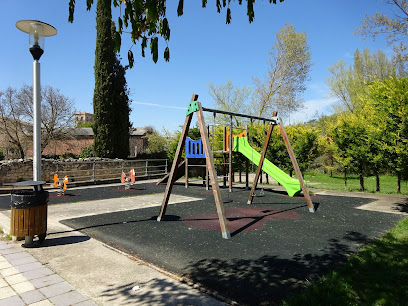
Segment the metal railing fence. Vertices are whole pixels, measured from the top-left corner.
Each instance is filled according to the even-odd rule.
[[[166,175],[168,172],[168,159],[147,159],[143,160],[95,160],[83,161],[85,160],[77,161],[60,161],[56,163],[55,173],[60,177],[68,176],[70,182],[90,182],[120,179],[123,171],[128,176],[131,169],[134,169],[136,178],[143,178],[156,177],[162,175]]]

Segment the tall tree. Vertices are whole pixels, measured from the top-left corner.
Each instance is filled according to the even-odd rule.
[[[115,58],[114,45],[111,34],[111,10],[110,6],[105,5],[106,0],[98,0],[96,11],[96,23],[97,33],[95,55],[95,64],[94,68],[95,80],[95,84],[93,101],[94,117],[94,124],[93,128],[94,134],[94,148],[96,156],[105,157],[113,157],[113,150],[114,146],[113,141],[116,134],[112,125],[112,115],[114,99],[113,90],[113,83]]]
[[[17,100],[17,90],[10,87],[3,92],[0,92],[0,129],[2,133],[3,143],[1,144],[3,149],[6,153],[11,150],[16,152],[17,157],[24,159],[25,157],[25,150],[29,142],[30,127],[22,109]]]
[[[360,182],[360,190],[365,191],[364,176],[370,169],[372,159],[373,161],[372,151],[370,145],[370,140],[369,133],[367,133],[367,122],[362,120],[359,116],[353,113],[354,114],[343,114],[342,116],[338,116],[336,124],[330,126],[329,132],[333,140],[333,144],[332,148],[336,159],[345,173],[345,184],[346,180],[347,172],[355,171],[359,174]]]
[[[113,127],[116,132],[114,139],[114,149],[116,157],[126,158],[129,154],[129,133],[131,126],[129,115],[131,111],[130,106],[129,92],[126,79],[126,68],[121,63],[118,53],[116,53],[114,67],[113,89],[114,103],[114,108],[113,112],[114,120]],[[112,34],[114,35],[116,29],[113,21],[112,24]]]
[[[356,104],[356,98],[357,94],[354,82],[354,76],[352,67],[347,67],[347,64],[343,60],[339,60],[339,61],[328,68],[331,74],[326,81],[330,89],[333,96],[337,97],[345,109],[350,112],[353,112]]]
[[[251,94],[251,89],[245,86],[241,88],[233,85],[232,81],[228,80],[225,84],[215,85],[211,82],[209,84],[209,93],[213,99],[216,109],[239,113],[249,113],[249,109],[248,100]],[[216,119],[217,123],[222,124],[229,124],[230,120],[229,116],[223,115],[217,115]],[[243,118],[241,118],[234,116],[233,119],[236,126],[239,126],[244,124]]]
[[[0,93],[0,130],[7,140],[9,147],[11,144],[11,149],[16,152],[18,157],[25,158],[26,151],[28,147],[32,142],[33,103],[32,90],[30,86],[24,85],[21,89],[7,88],[4,92]],[[41,102],[41,141],[41,152],[53,140],[64,140],[70,138],[73,125],[73,115],[75,111],[73,100],[63,95],[59,90],[49,86],[43,86],[41,90],[42,101]]]
[[[393,7],[394,13],[390,18],[390,16],[381,12],[378,12],[371,16],[366,16],[361,22],[361,26],[355,32],[365,37],[371,37],[375,38],[379,35],[386,35],[387,40],[389,45],[393,45],[398,58],[405,60],[408,60],[407,48],[408,30],[408,0],[386,0],[385,2]]]
[[[364,98],[365,107],[369,113],[373,114],[371,118],[372,124],[377,126],[381,133],[376,133],[378,137],[378,141],[384,153],[387,166],[396,174],[398,179],[397,184],[397,192],[401,193],[401,180],[407,177],[408,171],[408,78],[401,78],[391,77],[382,81],[377,80],[368,85],[369,88],[368,93]]]
[[[288,116],[303,105],[302,94],[306,89],[305,83],[309,78],[310,67],[312,66],[310,48],[307,42],[307,37],[306,33],[295,32],[295,28],[291,24],[287,23],[276,35],[276,41],[269,52],[270,57],[268,63],[269,67],[267,75],[263,81],[254,77],[255,89],[253,99],[253,105],[259,116],[265,115],[270,116],[275,109],[284,117]]]
[[[170,30],[169,23],[166,17],[166,0],[140,0],[136,1],[130,0],[102,0],[105,7],[104,14],[111,19],[111,9],[112,5],[120,8],[120,15],[118,19],[118,27],[116,35],[115,44],[116,49],[120,51],[121,41],[121,36],[125,29],[129,29],[131,33],[130,38],[134,46],[137,41],[141,41],[141,51],[143,58],[145,55],[145,49],[149,41],[153,61],[157,63],[158,55],[158,37],[162,37],[167,45],[163,55],[167,62],[170,58],[170,52],[167,44],[170,38]],[[226,8],[226,23],[229,24],[232,19],[230,6],[231,0],[217,0],[216,3],[217,12],[220,13],[223,8]],[[246,0],[248,19],[250,23],[254,20],[254,9],[253,5],[256,0]],[[75,4],[76,0],[69,0],[69,16],[68,21],[73,22],[74,18]],[[178,16],[183,16],[184,0],[179,0],[177,11]],[[133,52],[129,49],[128,58],[130,67],[133,66],[134,59]],[[87,0],[87,9],[90,10],[93,4],[94,0]],[[207,0],[202,0],[202,7],[206,8]],[[276,4],[277,0],[269,0],[269,2]],[[242,5],[243,1],[239,0],[237,4]],[[280,3],[285,0],[279,0]],[[102,1],[98,0],[98,3]]]
[[[106,4],[106,0],[98,0],[97,5],[97,34],[95,54],[95,84],[93,101],[94,115],[94,148],[96,156],[102,157],[119,158],[126,158],[129,153],[129,102],[125,77],[125,70],[121,65],[115,53],[112,31],[111,8]]]
[[[353,112],[361,105],[360,101],[360,97],[364,92],[366,88],[366,83],[376,79],[383,80],[389,77],[397,74],[397,68],[394,62],[388,59],[385,54],[381,50],[371,53],[367,48],[362,53],[357,49],[354,54],[354,62],[352,66],[348,66],[344,61],[340,60],[335,64],[329,67],[330,75],[326,81],[331,91],[332,95],[338,98],[343,107],[341,110],[344,111]]]

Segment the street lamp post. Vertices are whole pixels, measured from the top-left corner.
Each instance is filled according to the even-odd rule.
[[[17,28],[22,31],[29,34],[29,49],[34,59],[33,66],[33,181],[41,181],[41,96],[40,73],[40,65],[39,60],[44,51],[44,37],[53,36],[57,34],[57,30],[52,26],[43,22],[35,20],[21,20],[16,23]]]

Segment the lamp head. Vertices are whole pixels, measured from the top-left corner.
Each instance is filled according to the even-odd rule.
[[[16,23],[16,27],[20,30],[24,32],[29,34],[29,49],[34,59],[35,60],[39,60],[44,51],[44,37],[53,36],[57,34],[57,30],[52,26],[46,23],[40,21],[34,20],[21,20]]]

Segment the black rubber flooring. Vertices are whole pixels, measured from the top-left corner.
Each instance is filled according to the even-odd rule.
[[[227,218],[231,227],[232,239],[228,240],[223,239],[217,225],[216,209],[211,191],[207,191],[201,187],[174,186],[172,193],[203,198],[199,201],[169,205],[166,218],[160,222],[155,221],[160,209],[156,207],[77,218],[63,221],[63,223],[105,243],[179,275],[184,276],[240,303],[255,305],[266,303],[274,303],[330,270],[346,261],[346,255],[357,250],[361,246],[392,228],[404,216],[354,209],[373,200],[353,197],[312,196],[313,202],[318,205],[317,213],[310,213],[303,197],[293,198],[277,193],[265,191],[265,197],[256,197],[252,206],[245,204],[250,192],[243,189],[234,189],[230,195],[225,188],[222,193],[224,200],[233,200],[225,205]],[[162,191],[165,186],[158,186]]]

